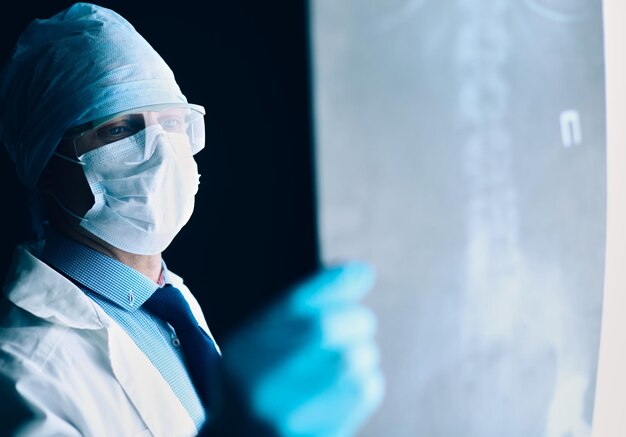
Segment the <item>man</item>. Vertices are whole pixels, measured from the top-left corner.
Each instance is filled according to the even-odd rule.
[[[191,216],[200,178],[193,155],[204,148],[204,107],[187,102],[167,64],[123,17],[111,10],[87,3],[78,3],[48,19],[35,20],[25,29],[0,77],[0,135],[23,183],[32,192],[31,211],[41,238],[16,247],[0,308],[0,390],[15,409],[0,412],[2,435],[144,435],[167,436],[211,435],[352,435],[380,402],[383,388],[374,338],[375,321],[371,312],[358,303],[374,282],[370,267],[356,262],[324,270],[292,288],[288,295],[224,342],[222,352],[210,333],[200,307],[179,276],[169,270],[161,255]]]

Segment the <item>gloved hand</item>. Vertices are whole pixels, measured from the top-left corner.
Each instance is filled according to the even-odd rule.
[[[354,435],[362,424],[379,405],[384,395],[384,379],[379,368],[379,353],[374,338],[376,331],[376,319],[372,312],[360,303],[361,298],[373,287],[375,277],[373,270],[367,264],[352,262],[341,266],[324,269],[309,279],[295,286],[285,297],[226,341],[222,349],[224,370],[237,387],[248,410],[275,429],[280,436],[346,437]]]

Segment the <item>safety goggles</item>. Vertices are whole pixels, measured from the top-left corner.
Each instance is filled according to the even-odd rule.
[[[77,158],[92,150],[137,134],[149,126],[159,124],[166,135],[171,134],[177,138],[176,144],[182,144],[178,139],[184,134],[188,140],[188,145],[193,155],[201,150],[205,144],[204,108],[198,105],[188,104],[168,104],[166,105],[153,105],[122,112],[114,115],[81,125],[68,131],[63,137],[73,139],[74,147]]]

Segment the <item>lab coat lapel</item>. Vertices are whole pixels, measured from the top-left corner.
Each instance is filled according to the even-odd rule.
[[[73,329],[101,330],[107,334],[107,343],[101,344],[109,358],[113,373],[144,422],[154,436],[195,436],[197,432],[194,422],[167,382],[153,364],[123,329],[77,287],[73,283],[38,259],[35,255],[41,248],[36,247],[20,246],[16,251],[4,290],[9,299],[18,306],[45,320]]]
[[[158,436],[188,435],[193,437],[198,432],[193,421],[169,385],[157,369],[124,331],[113,322],[108,326],[110,359],[113,372],[153,435]]]

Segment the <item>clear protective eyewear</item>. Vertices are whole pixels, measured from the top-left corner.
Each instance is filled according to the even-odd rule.
[[[186,135],[188,141],[183,141],[184,147],[191,147],[191,153],[195,154],[204,148],[205,143],[204,108],[198,104],[176,104],[154,105],[133,109],[119,113],[81,125],[68,131],[64,137],[73,139],[74,147],[77,158],[88,152],[103,146],[137,134],[149,126],[156,124],[160,124],[165,134],[172,134],[178,137],[182,134]],[[172,144],[181,144],[181,141],[173,141]]]

